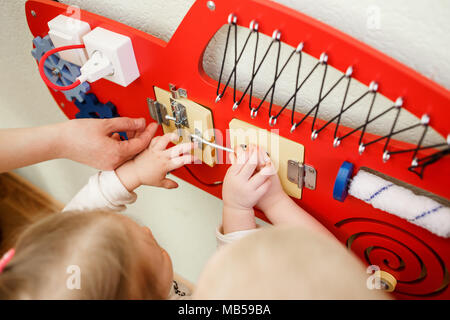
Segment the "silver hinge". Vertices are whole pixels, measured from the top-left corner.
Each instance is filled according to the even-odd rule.
[[[169,84],[169,88],[173,99],[186,98],[187,98],[187,92],[185,89],[181,88],[176,88],[176,86],[172,84]]]
[[[167,110],[165,106],[157,101],[154,100],[150,98],[147,98],[147,102],[151,117],[159,124],[162,124],[169,125],[169,119],[167,114]]]
[[[316,186],[316,172],[315,168],[307,164],[303,164],[293,160],[288,160],[287,177],[290,182],[297,184],[300,189],[304,187],[303,186],[311,190],[314,190]]]

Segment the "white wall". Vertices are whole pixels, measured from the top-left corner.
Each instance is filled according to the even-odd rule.
[[[450,61],[447,57],[450,46],[450,25],[447,21],[450,14],[450,3],[445,0],[424,1],[352,0],[305,0],[299,1],[279,0],[284,4],[297,9],[342,30],[392,56],[450,89]],[[128,209],[131,215],[151,227],[155,235],[172,256],[176,271],[191,280],[195,281],[202,266],[215,247],[214,229],[220,219],[221,201],[179,180],[180,188],[174,191],[160,190],[148,187],[139,189],[139,201]],[[1,128],[32,126],[64,121],[65,117],[57,108],[47,89],[38,76],[36,64],[30,53],[32,37],[28,29],[24,13],[24,0],[0,0],[0,124]],[[109,0],[64,0],[63,2],[78,5],[82,8],[120,21],[166,40],[170,38],[194,0],[137,0],[131,1]],[[67,202],[95,171],[84,166],[64,160],[56,160],[16,171],[61,201]],[[380,30],[367,29],[367,8],[372,5],[378,6],[381,14]],[[214,74],[217,65],[211,63],[213,57],[219,54],[221,48],[212,48],[207,72]]]

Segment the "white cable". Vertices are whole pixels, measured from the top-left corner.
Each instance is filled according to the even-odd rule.
[[[212,143],[194,134],[191,134],[191,138],[193,139],[201,142],[212,147],[223,150],[227,152],[234,153],[234,150],[230,148],[225,147],[214,143]]]

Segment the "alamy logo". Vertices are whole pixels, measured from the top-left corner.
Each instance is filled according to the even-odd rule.
[[[369,290],[378,289],[383,289],[380,273],[380,269],[379,266],[375,265],[371,265],[366,269],[366,273],[371,274],[368,278],[366,282],[367,287]]]
[[[367,19],[366,25],[367,29],[372,30],[380,30],[381,26],[381,11],[379,7],[375,5],[371,5],[373,6],[370,6],[366,9]]]
[[[66,270],[66,273],[69,275],[66,281],[66,285],[67,289],[72,290],[76,289],[79,290],[81,289],[81,270],[79,266],[77,265],[69,265]]]
[[[73,29],[77,30],[80,28],[81,20],[81,11],[79,7],[77,6],[68,6],[66,10],[66,15],[73,19],[67,19],[66,21],[68,30]]]

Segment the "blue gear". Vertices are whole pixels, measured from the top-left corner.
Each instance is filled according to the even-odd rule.
[[[44,71],[48,79],[59,86],[66,86],[72,84],[80,74],[80,68],[76,65],[61,59],[58,53],[56,53],[48,57],[44,65]],[[48,35],[43,38],[39,37],[34,38],[33,41],[35,47],[31,52],[34,58],[39,62],[43,55],[48,51],[54,48],[54,46],[49,36]],[[85,95],[90,89],[90,85],[86,82],[85,82],[70,90],[62,91],[68,101],[72,101],[74,98],[81,103],[84,99]]]
[[[94,93],[87,93],[83,102],[75,101],[75,105],[77,106],[80,111],[74,117],[78,119],[85,118],[91,118],[106,119],[111,118],[120,117],[114,104],[110,102],[104,104],[98,101],[98,99]],[[127,136],[125,132],[119,132],[120,137],[124,140],[128,140]]]

